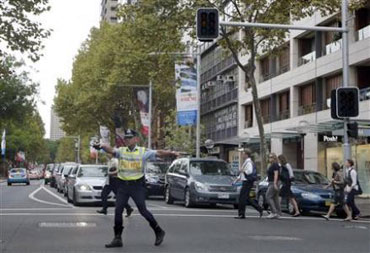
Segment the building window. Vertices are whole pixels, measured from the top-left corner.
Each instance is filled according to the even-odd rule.
[[[260,103],[261,107],[261,111],[262,119],[264,124],[270,122],[270,98],[266,98],[268,99],[261,100]]]
[[[280,56],[279,57],[279,74],[281,74],[289,71],[290,67],[290,47],[288,46],[289,47],[284,48]]]
[[[362,8],[356,11],[356,24],[357,36],[357,40],[363,40],[370,37],[370,7],[366,7],[368,8]]]
[[[277,120],[279,120],[288,119],[290,116],[290,106],[289,91],[288,91],[278,95],[279,103],[279,110],[277,115]]]
[[[314,112],[315,110],[316,98],[316,94],[315,83],[310,83],[310,84],[300,87],[300,97],[298,114],[301,115],[302,115]]]
[[[244,128],[248,128],[253,126],[253,108],[252,104],[250,104],[245,106],[245,121]]]
[[[299,65],[301,65],[314,61],[316,58],[316,53],[314,50],[314,36],[315,35],[311,34],[312,37],[308,38],[303,38],[299,39]]]
[[[339,75],[332,76],[325,79],[325,94],[324,101],[326,101],[326,104],[324,105],[324,109],[328,109],[330,108],[331,92],[334,89],[338,88],[342,86],[342,74],[337,74]]]
[[[357,77],[358,87],[360,91],[360,99],[361,101],[366,100],[370,100],[370,77],[369,75],[370,71],[370,67],[366,66],[361,66],[357,67]]]

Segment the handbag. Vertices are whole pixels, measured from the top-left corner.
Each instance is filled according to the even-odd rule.
[[[363,194],[362,188],[361,187],[359,181],[357,181],[358,190],[357,190],[355,195],[359,195]]]

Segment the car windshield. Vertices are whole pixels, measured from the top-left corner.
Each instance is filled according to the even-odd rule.
[[[26,169],[18,168],[13,168],[15,169],[11,169],[10,172],[11,173],[25,173],[26,171]]]
[[[294,176],[295,180],[294,181],[295,183],[308,184],[329,184],[329,180],[327,178],[320,174],[315,172],[311,172],[303,171],[301,172],[294,172]]]
[[[146,169],[146,173],[159,174],[165,174],[169,166],[169,164],[165,163],[147,163]]]
[[[232,174],[231,170],[227,163],[216,161],[193,161],[195,162],[190,162],[190,171],[192,175],[224,175],[231,176]]]
[[[67,166],[69,167],[65,167],[63,171],[64,176],[68,175],[73,168],[73,166]]]
[[[78,177],[106,177],[107,175],[107,167],[99,166],[93,167],[81,167],[78,173]]]

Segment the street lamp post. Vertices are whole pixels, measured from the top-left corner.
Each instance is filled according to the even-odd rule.
[[[77,163],[80,163],[80,135],[76,136],[65,136],[62,138],[71,138],[75,140],[77,139]]]

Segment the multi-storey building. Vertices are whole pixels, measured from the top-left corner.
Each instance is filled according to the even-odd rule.
[[[268,55],[260,57],[255,74],[266,136],[270,150],[278,154],[285,154],[292,165],[296,168],[318,171],[329,177],[331,176],[331,163],[335,161],[343,164],[343,150],[342,146],[343,124],[341,120],[332,120],[330,112],[330,98],[331,90],[342,86],[342,65],[341,34],[332,32],[291,31],[279,55]],[[237,145],[244,142],[258,154],[259,150],[259,136],[251,89],[245,90],[245,73],[235,65],[232,59],[224,58],[215,44],[207,43],[202,52],[202,97],[202,108],[201,112],[202,122],[206,127],[207,137],[215,140],[219,147],[220,156],[231,162],[235,159]],[[354,119],[359,122],[359,138],[351,140],[352,156],[355,161],[365,193],[370,194],[370,125],[370,0],[365,7],[352,13],[349,19],[349,42],[350,86],[358,87],[360,91],[360,116]],[[296,22],[297,25],[326,26],[340,26],[340,13],[325,17],[317,13],[311,17]],[[232,80],[234,84],[230,85],[217,79]],[[247,56],[241,56],[241,60],[245,65],[248,60]],[[234,115],[232,106],[237,106],[237,116]],[[234,126],[235,116],[238,124]],[[224,100],[222,96],[231,96]],[[229,94],[235,92],[237,97]]]
[[[65,136],[65,134],[63,130],[61,128],[60,120],[58,116],[56,114],[53,108],[51,108],[51,113],[50,130],[50,140],[54,140],[52,141],[58,140],[63,137]]]
[[[137,0],[102,0],[101,3],[101,20],[104,21],[111,23],[116,23],[119,21],[117,17],[117,9],[118,5],[123,4],[133,4],[137,2]]]

